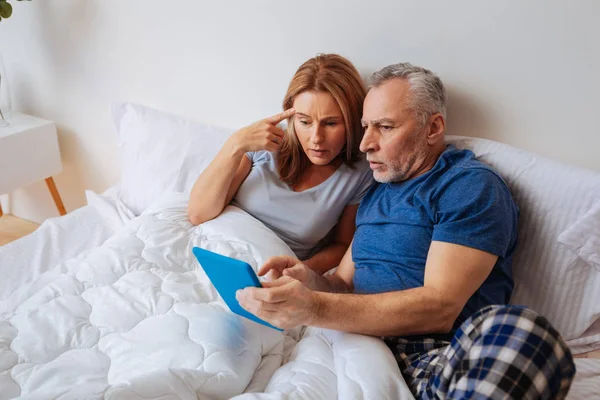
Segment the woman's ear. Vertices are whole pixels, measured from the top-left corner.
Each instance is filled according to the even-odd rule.
[[[445,122],[444,118],[441,113],[436,113],[429,118],[429,130],[427,136],[427,141],[429,145],[434,145],[444,138],[445,128]]]

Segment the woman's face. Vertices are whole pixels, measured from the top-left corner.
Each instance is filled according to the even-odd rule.
[[[314,165],[327,165],[339,155],[346,143],[346,128],[341,109],[331,94],[324,92],[307,91],[295,96],[293,107],[296,111],[293,118],[294,128],[298,139],[305,153]]]

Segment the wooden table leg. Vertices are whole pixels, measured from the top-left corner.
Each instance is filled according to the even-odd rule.
[[[66,215],[66,211],[61,198],[52,177],[50,177],[45,179],[46,183],[55,203],[56,206],[61,216]]]

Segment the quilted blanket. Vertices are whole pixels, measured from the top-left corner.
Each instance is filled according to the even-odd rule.
[[[139,217],[132,220],[101,246],[87,251],[50,269],[38,278],[18,288],[0,306],[0,399],[20,398],[35,399],[208,399],[235,398],[242,399],[411,398],[391,354],[379,339],[316,329],[299,329],[282,333],[230,313],[192,254],[191,249],[196,246],[244,260],[257,269],[271,255],[293,254],[287,245],[261,223],[240,209],[229,206],[220,217],[196,227],[189,223],[186,213],[186,197],[169,193]]]

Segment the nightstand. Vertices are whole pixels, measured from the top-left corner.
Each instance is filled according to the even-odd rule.
[[[62,172],[62,166],[55,124],[51,121],[23,114],[15,114],[9,127],[0,127],[0,194],[6,194],[20,187],[28,185],[38,180],[45,179],[48,189],[61,216],[67,214],[52,176]],[[3,213],[0,204],[0,217]]]

